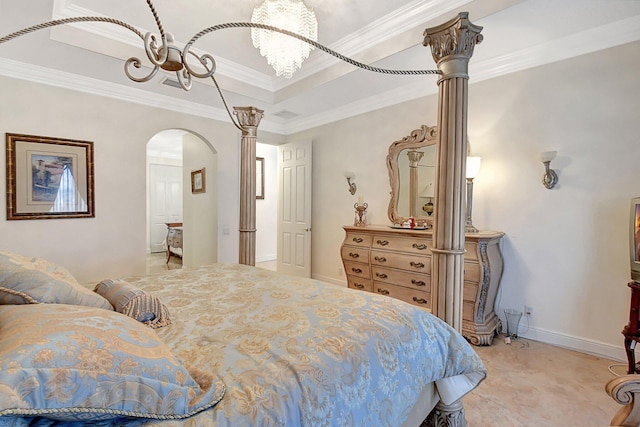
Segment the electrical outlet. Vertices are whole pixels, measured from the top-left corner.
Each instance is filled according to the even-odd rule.
[[[525,317],[530,318],[534,317],[533,316],[533,307],[525,305],[524,307],[524,311]]]

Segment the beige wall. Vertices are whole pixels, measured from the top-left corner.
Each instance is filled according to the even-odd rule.
[[[239,181],[238,162],[240,133],[233,125],[203,118],[19,80],[0,77],[0,91],[3,101],[0,105],[0,133],[19,133],[60,137],[93,141],[95,156],[95,196],[96,216],[92,219],[74,219],[6,221],[0,221],[0,249],[42,257],[66,266],[81,282],[90,282],[110,277],[144,273],[146,246],[146,144],[153,135],[165,129],[188,129],[201,136],[209,142],[218,154],[217,178],[213,181],[218,189],[209,187],[209,191],[217,191],[218,199],[217,226],[219,230],[229,229],[228,236],[219,231],[217,245],[226,249],[217,253],[220,262],[237,262],[238,246],[238,225]],[[6,195],[3,190],[0,194],[0,206],[6,206]],[[1,173],[0,188],[6,187],[5,173]],[[5,164],[5,149],[0,151],[0,164]]]
[[[474,182],[473,222],[478,228],[500,230],[506,233],[503,245],[505,268],[497,312],[502,317],[504,308],[523,309],[525,304],[534,307],[533,320],[521,323],[521,335],[582,350],[624,359],[621,330],[628,320],[629,291],[626,284],[629,279],[628,242],[629,200],[640,195],[640,143],[637,127],[640,108],[640,84],[637,71],[640,67],[640,42],[557,63],[470,85],[469,134],[472,154],[482,156],[481,170]],[[388,224],[389,185],[385,162],[388,146],[422,124],[436,124],[437,96],[431,96],[290,136],[289,140],[314,139],[313,255],[313,276],[327,281],[344,282],[339,250],[344,235],[341,227],[353,221],[353,204],[361,194],[369,205],[369,217],[375,224]],[[559,184],[551,191],[541,185],[543,166],[537,159],[538,152],[558,149],[558,157],[552,164],[559,176]],[[346,169],[355,172],[358,194],[350,196],[343,173]]]
[[[217,154],[205,141],[188,132],[183,138],[183,235],[184,265],[188,267],[196,267],[217,262],[218,230],[218,170]],[[205,168],[205,193],[191,193],[191,171],[197,170]]]

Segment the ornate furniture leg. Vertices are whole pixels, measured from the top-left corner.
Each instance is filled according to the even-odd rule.
[[[640,376],[636,375],[626,375],[615,378],[607,383],[605,388],[607,393],[618,403],[624,405],[612,419],[610,425],[612,426],[635,427],[640,426],[640,406],[637,397],[640,397]]]
[[[631,296],[629,316],[629,322],[623,329],[624,341],[625,349],[628,361],[628,374],[632,374],[636,373],[635,358],[634,352],[636,343],[640,338],[640,332],[639,328],[640,324],[640,284],[633,281],[628,283],[631,290]]]
[[[449,405],[446,405],[441,402],[439,402],[427,418],[422,423],[419,427],[467,427],[462,400],[459,400]]]

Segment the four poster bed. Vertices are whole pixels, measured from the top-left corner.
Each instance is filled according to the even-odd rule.
[[[464,181],[466,134],[467,65],[482,28],[471,24],[463,12],[448,23],[425,31],[425,45],[430,45],[439,69],[438,160],[435,195],[437,209],[433,238],[433,314],[394,299],[309,280],[284,276],[252,267],[255,252],[255,140],[262,112],[252,107],[234,109],[242,132],[239,265],[217,265],[110,282],[103,287],[118,297],[112,301],[81,287],[65,269],[39,259],[0,252],[0,423],[13,426],[94,424],[128,426],[148,425],[169,426],[325,426],[374,425],[378,426],[465,425],[461,398],[484,379],[486,372],[480,359],[459,332],[461,325],[462,264],[464,250]],[[135,81],[148,81],[165,61],[186,70],[177,73],[183,89],[190,85],[191,75],[214,78],[215,64],[209,54],[197,58],[207,72],[198,74],[185,62],[194,40],[219,26],[199,33],[186,46],[180,57],[159,24],[162,46],[154,36],[144,36],[146,51],[155,68],[149,76]],[[65,19],[0,38],[0,43],[38,29],[73,22]],[[124,314],[122,297],[129,303],[140,298],[151,311],[136,308]],[[137,32],[125,22],[106,20]],[[306,40],[328,53],[336,54],[316,43]],[[445,194],[440,189],[453,188],[453,194]],[[106,19],[85,17],[86,22]],[[161,325],[152,323],[162,317]]]
[[[72,426],[87,422],[107,426],[374,426],[465,425],[461,399],[487,376],[481,359],[458,332],[425,310],[391,298],[239,264],[224,264],[100,282],[93,291],[78,284],[64,268],[42,259],[0,251],[0,424],[8,426]]]

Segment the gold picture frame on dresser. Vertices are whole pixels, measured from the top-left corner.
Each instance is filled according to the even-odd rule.
[[[426,309],[431,310],[432,231],[428,230],[398,229],[385,226],[368,226],[362,227],[344,226],[345,238],[341,247],[341,256],[347,278],[348,287],[389,296]],[[503,270],[503,259],[499,244],[505,233],[492,231],[481,231],[477,233],[467,233],[465,240],[463,307],[462,333],[473,345],[490,345],[500,326],[500,320],[494,309],[495,302]]]

